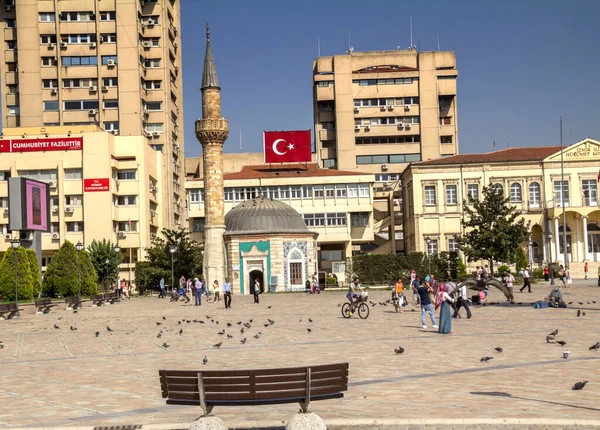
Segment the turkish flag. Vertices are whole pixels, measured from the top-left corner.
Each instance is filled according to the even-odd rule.
[[[263,139],[265,159],[265,163],[302,162],[310,162],[312,158],[311,155],[311,134],[310,130],[302,130],[298,131],[272,131],[263,133]]]

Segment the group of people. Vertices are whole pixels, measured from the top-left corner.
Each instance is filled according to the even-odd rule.
[[[213,303],[220,303],[223,299],[226,309],[231,308],[232,294],[233,294],[231,284],[228,277],[221,287],[218,280],[214,280],[212,286],[207,286],[207,282],[204,277],[198,278],[198,277],[186,279],[183,275],[179,280],[179,287],[173,286],[170,301],[175,301],[184,300],[186,305],[192,301],[190,297],[194,297],[194,306],[201,306],[202,302],[202,295],[206,295],[206,300],[210,303],[210,295],[213,295]],[[159,298],[166,298],[166,290],[164,277],[162,277],[159,284],[160,288]]]
[[[130,299],[133,292],[133,288],[131,282],[126,282],[126,280],[125,279],[119,280],[117,278],[117,280],[114,291],[117,296],[117,297],[122,298],[121,297]]]

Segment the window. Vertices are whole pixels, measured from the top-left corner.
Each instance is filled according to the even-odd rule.
[[[321,250],[320,255],[321,261],[338,261],[343,260],[343,251],[341,250]]]
[[[189,194],[191,204],[192,203],[199,203],[201,200],[201,190],[199,189],[190,189]]]
[[[357,145],[372,144],[384,144],[407,143],[421,143],[420,135],[415,135],[392,136],[374,137],[356,137],[355,142]]]
[[[118,78],[116,77],[111,77],[109,78],[103,78],[102,83],[103,86],[110,87],[117,87],[118,85]]]
[[[8,197],[3,197],[1,198],[0,199],[0,208],[8,208]]]
[[[541,200],[541,191],[540,184],[537,182],[532,182],[529,186],[529,203],[530,207],[537,208],[541,207],[540,206]]]
[[[82,202],[83,198],[82,195],[65,195],[65,205],[68,206],[82,206]]]
[[[136,204],[137,196],[133,195],[126,195],[122,196],[114,196],[114,202],[115,206],[135,206]]]
[[[231,188],[225,188],[224,193],[224,200],[227,201],[233,201],[233,189]]]
[[[321,213],[322,214],[305,214],[303,215],[306,225],[310,227],[323,227],[325,224],[325,214]]]
[[[334,185],[326,185],[325,188],[325,197],[330,198],[334,198],[335,196],[335,189]]]
[[[144,127],[144,130],[148,133],[152,133],[156,132],[161,133],[163,132],[163,124],[161,123],[146,123]]]
[[[335,188],[336,193],[336,197],[342,198],[347,196],[347,190],[345,185],[336,185]]]
[[[144,102],[143,104],[145,109],[146,109],[149,111],[162,111],[162,106],[163,106],[162,102],[158,101],[154,102]]]
[[[55,13],[51,12],[43,12],[39,13],[39,22],[55,22]]]
[[[421,154],[392,154],[388,155],[366,155],[356,156],[356,164],[374,164],[397,163],[403,163],[416,162],[421,160]]]
[[[419,79],[415,77],[416,78],[400,78],[378,79],[367,79],[353,80],[352,83],[357,83],[361,86],[385,85],[404,84],[411,84]]]
[[[106,109],[118,109],[118,100],[116,99],[105,100],[107,99],[103,100],[103,108]]]
[[[108,121],[103,123],[104,129],[106,131],[113,132],[111,131],[118,132],[119,130],[119,121]]]
[[[101,39],[100,39],[102,43],[116,43],[117,39],[116,38],[116,34],[112,33],[106,33],[101,35]]]
[[[92,78],[86,78],[84,79],[63,79],[62,84],[64,88],[88,88],[91,86],[97,86],[99,80]]]
[[[358,185],[356,184],[349,184],[348,187],[348,197],[351,198],[357,198],[358,196]]]
[[[7,62],[7,71],[11,72],[15,72],[18,71],[18,67],[16,62]]]
[[[19,92],[19,90],[18,85],[7,85],[7,93],[10,94],[18,94]]]
[[[317,81],[317,86],[320,87],[329,87],[334,85],[334,82],[332,81],[319,81],[318,83]]]
[[[449,205],[456,205],[457,203],[457,186],[455,185],[447,185],[446,188],[446,204]]]
[[[244,201],[245,199],[245,197],[244,188],[234,188],[234,195],[235,201]]]
[[[598,180],[583,180],[582,183],[583,196],[584,200],[584,205],[589,206],[596,206],[598,201],[597,196],[597,186]]]
[[[429,256],[433,255],[438,253],[438,240],[436,239],[430,239],[430,241],[428,245],[426,241],[425,244],[427,248],[427,252]]]
[[[64,176],[65,180],[81,180],[82,178],[82,169],[80,168],[65,168],[64,171]]]
[[[114,11],[109,11],[105,12],[101,12],[100,15],[100,21],[115,21],[116,19],[116,12]]]
[[[513,202],[521,202],[522,200],[522,192],[521,185],[517,183],[512,183],[510,187],[510,201]]]
[[[66,67],[71,66],[85,66],[96,65],[98,64],[96,56],[61,56],[62,66]]]
[[[478,200],[479,196],[478,189],[478,184],[468,184],[467,187],[467,194],[469,198],[469,200]]]
[[[280,199],[289,199],[290,197],[290,192],[289,187],[285,186],[287,187],[280,187],[279,189],[280,195]]]
[[[144,67],[147,68],[160,68],[160,59],[146,59],[144,62]]]
[[[75,101],[63,101],[63,110],[67,111],[80,110],[90,110],[98,109],[99,105],[97,100],[79,100]]]
[[[312,187],[310,186],[303,186],[302,189],[302,196],[304,199],[308,199],[312,198]]]
[[[351,226],[354,227],[365,227],[369,226],[369,222],[370,214],[367,212],[361,213],[363,212],[359,213],[351,213],[350,217],[351,219]]]
[[[90,12],[61,12],[60,17],[61,21],[88,21],[92,20],[92,15],[94,15]]]
[[[440,139],[442,144],[452,144],[453,142],[453,136],[441,136]]]
[[[11,177],[10,172],[11,171],[0,171],[0,181],[6,181]]]
[[[499,183],[494,183],[492,186],[492,188],[497,194],[502,195],[504,194],[503,190],[503,186]]]
[[[561,193],[561,183],[562,185],[562,193],[564,193],[564,205],[567,206],[569,205],[569,186],[568,181],[554,181],[554,199],[557,205],[563,205],[563,197]]]
[[[459,250],[459,244],[457,239],[455,238],[449,238],[448,241],[448,251],[451,252],[458,252]]]
[[[113,222],[113,230],[116,232],[137,232],[138,230],[138,222],[136,221],[117,221]]]
[[[42,67],[48,67],[55,66],[57,65],[57,61],[55,57],[41,57],[42,63]]]
[[[16,28],[16,21],[15,19],[5,18],[6,29],[7,28]]]
[[[42,181],[57,181],[57,169],[50,169],[48,170],[18,170],[18,176],[25,177],[31,179]]]
[[[15,41],[7,41],[6,44],[6,49],[9,50],[16,50],[17,48],[17,42]]]
[[[83,232],[84,230],[84,223],[82,222],[66,222],[66,231],[69,232]]]
[[[324,196],[324,186],[322,185],[315,185],[313,188],[315,198],[323,198]]]
[[[45,89],[50,89],[57,88],[58,86],[58,80],[54,79],[43,79],[42,82],[42,87]]]
[[[424,187],[425,197],[425,205],[428,206],[435,206],[436,204],[436,190],[435,186],[429,185],[431,186],[426,186]]]
[[[147,90],[160,90],[162,86],[162,81],[158,80],[142,80],[142,87]]]
[[[193,218],[192,220],[193,226],[192,231],[195,232],[203,232],[204,230],[205,222],[205,218]]]
[[[135,169],[129,169],[125,170],[118,170],[116,176],[118,180],[136,180],[136,173],[137,173]]]
[[[367,184],[359,184],[359,196],[362,197],[370,197],[370,186]]]
[[[346,213],[329,213],[326,215],[327,225],[327,226],[334,227],[342,226],[346,226],[347,222],[347,218]]]
[[[160,38],[140,38],[140,40],[143,46],[146,47],[160,47]]]
[[[20,107],[18,106],[9,106],[8,109],[8,114],[12,116],[20,115]]]
[[[302,197],[302,187],[300,186],[292,186],[290,187],[291,191],[291,198],[294,199],[301,199]]]
[[[451,125],[451,117],[439,117],[440,125]]]
[[[50,34],[42,34],[44,35],[40,35],[40,44],[44,45],[47,44],[54,43],[55,45],[57,38],[56,40],[56,35]]]
[[[323,162],[323,166],[324,168],[335,169],[336,163],[336,159],[323,159],[322,162]]]
[[[327,130],[335,130],[336,128],[335,126],[335,122],[322,122],[321,125],[322,125],[322,129]]]
[[[54,222],[50,224],[50,233],[59,233],[60,231],[59,223],[55,222]]]
[[[108,65],[109,61],[114,63],[115,64],[119,63],[118,62],[118,60],[117,56],[103,56],[101,57],[102,65]]]
[[[58,111],[59,109],[59,102],[57,101],[44,101],[43,104],[43,110],[46,111]]]
[[[96,42],[96,34],[71,34],[69,35],[63,35],[61,38],[61,42],[72,44],[87,44],[92,42]]]

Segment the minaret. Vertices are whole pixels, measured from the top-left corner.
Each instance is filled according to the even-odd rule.
[[[203,271],[206,281],[211,283],[216,280],[223,284],[226,273],[223,235],[225,231],[224,210],[223,158],[222,147],[228,136],[228,121],[221,117],[220,92],[216,70],[210,44],[210,34],[208,23],[205,31],[207,40],[203,74],[201,87],[202,97],[202,119],[197,120],[195,124],[196,136],[203,148],[203,166],[205,201],[205,217]]]

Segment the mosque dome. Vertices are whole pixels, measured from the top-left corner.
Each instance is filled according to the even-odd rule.
[[[311,234],[307,227],[303,218],[294,208],[280,201],[267,198],[263,196],[258,196],[256,198],[242,202],[230,210],[225,217],[226,230],[225,235],[244,234],[253,234],[262,233],[266,234],[289,233],[300,233]]]

